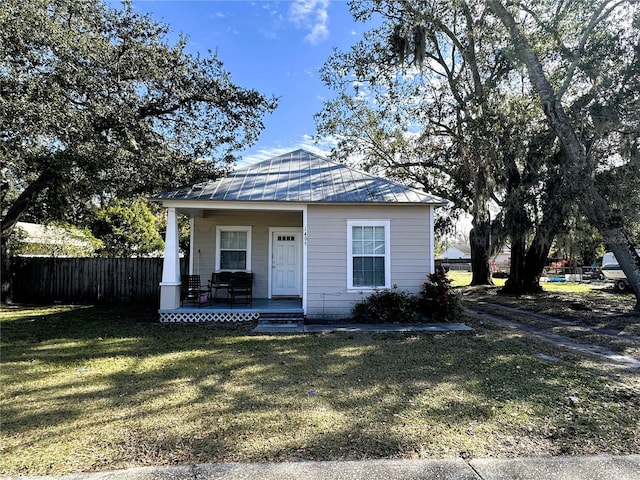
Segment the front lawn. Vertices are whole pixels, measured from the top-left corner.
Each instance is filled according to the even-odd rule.
[[[161,325],[153,322],[154,311],[127,307],[4,308],[0,313],[2,323],[1,474],[61,474],[74,471],[96,471],[146,465],[233,461],[334,460],[372,458],[467,457],[640,453],[640,395],[596,372],[553,360],[539,354],[568,357],[552,347],[503,329],[481,327],[472,333],[438,334],[341,334],[264,336],[251,334],[251,325]]]

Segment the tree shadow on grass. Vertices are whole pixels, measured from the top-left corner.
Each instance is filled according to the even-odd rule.
[[[294,458],[319,460],[427,456],[535,455],[526,439],[535,436],[552,453],[578,451],[604,431],[594,421],[586,422],[593,413],[613,429],[626,421],[626,431],[593,443],[603,451],[633,450],[633,425],[638,425],[638,398],[607,396],[607,385],[589,373],[568,364],[550,362],[534,357],[541,345],[507,331],[497,330],[457,334],[346,334],[270,336],[250,335],[248,325],[158,325],[127,309],[98,307],[55,313],[30,320],[12,320],[9,335],[3,330],[3,374],[9,379],[3,401],[5,452],[10,459],[7,474],[15,470],[26,442],[34,450],[55,442],[78,442],[78,447],[104,452],[98,463],[91,464],[68,457],[65,469],[95,469],[159,463],[284,460]],[[595,403],[581,413],[568,397]],[[43,465],[28,464],[29,473],[43,473]]]

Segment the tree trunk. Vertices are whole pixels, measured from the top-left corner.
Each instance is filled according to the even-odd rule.
[[[499,293],[518,295],[525,293],[524,275],[525,271],[526,237],[530,227],[530,222],[526,211],[525,200],[526,196],[522,184],[522,178],[514,158],[507,155],[504,159],[504,170],[507,181],[506,202],[504,220],[505,226],[511,241],[511,253],[509,278]]]
[[[0,246],[2,258],[0,268],[0,303],[10,303],[12,299],[11,276],[11,255],[9,238],[19,220],[34,200],[43,190],[50,180],[52,176],[59,176],[55,171],[45,170],[38,178],[26,187],[8,209],[0,224]]]
[[[531,245],[525,257],[525,265],[523,277],[523,282],[525,290],[530,293],[542,293],[544,290],[540,284],[540,278],[544,269],[552,244],[554,238],[550,238],[548,242],[536,242]]]
[[[24,213],[29,207],[35,198],[44,190],[52,175],[56,175],[55,172],[48,171],[44,171],[37,179],[29,184],[21,193],[16,200],[12,202],[1,222],[0,233],[4,242],[12,232],[16,224]]]
[[[525,281],[526,274],[525,269],[525,257],[526,253],[525,240],[525,232],[519,228],[517,231],[510,234],[511,242],[511,263],[509,277],[505,283],[505,285],[500,291],[500,293],[519,295],[525,293],[529,293]]]
[[[513,16],[502,4],[499,0],[487,0],[488,5],[505,26],[521,58],[526,64],[530,81],[534,86],[542,103],[544,112],[550,124],[556,133],[571,163],[571,167],[566,173],[570,181],[574,182],[574,187],[579,186],[583,192],[580,203],[581,210],[593,226],[597,228],[608,246],[615,255],[636,297],[635,311],[640,312],[640,258],[621,226],[621,222],[614,216],[609,206],[596,189],[591,179],[586,148],[575,133],[573,126],[556,95],[543,70],[541,62],[518,27]]]
[[[614,214],[605,200],[600,194],[593,183],[589,181],[582,200],[580,204],[581,210],[589,220],[600,232],[606,245],[614,254],[636,297],[635,311],[640,312],[640,257],[623,228],[622,219]]]
[[[537,229],[533,240],[526,253],[524,261],[523,285],[528,292],[533,293],[542,293],[543,290],[539,283],[540,277],[544,269],[555,235],[555,231],[554,233],[541,222]]]
[[[543,217],[537,228],[533,239],[525,256],[524,278],[523,282],[527,290],[532,293],[536,292],[540,293],[544,290],[540,285],[539,280],[544,268],[555,237],[562,227],[571,208],[572,203],[565,193],[567,189],[565,184],[562,180],[557,182],[547,182],[546,193],[548,199],[545,204]]]
[[[471,285],[493,285],[492,276],[489,263],[491,258],[492,250],[491,233],[492,235],[491,216],[488,207],[491,190],[489,184],[491,176],[487,165],[476,158],[474,163],[479,170],[473,182],[473,193],[474,197],[472,207],[472,229],[469,234],[471,253],[472,279]]]
[[[473,219],[473,227],[470,233],[471,261],[472,267],[472,278],[471,285],[493,285],[489,263],[491,255],[490,235],[491,229],[490,221],[479,222]]]
[[[2,236],[0,242],[0,253],[1,257],[0,264],[0,303],[7,304],[12,302],[11,266],[11,253],[9,247],[8,237]]]

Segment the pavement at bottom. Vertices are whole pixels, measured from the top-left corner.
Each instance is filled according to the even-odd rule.
[[[53,479],[68,480],[295,480],[299,479],[308,480],[548,480],[640,480],[640,455],[628,455],[618,456],[603,455],[599,456],[522,458],[512,459],[492,459],[396,460],[307,462],[259,463],[230,463],[177,466],[144,467],[117,471],[74,474],[58,477],[45,476],[41,477],[0,477],[4,479],[35,480]]]

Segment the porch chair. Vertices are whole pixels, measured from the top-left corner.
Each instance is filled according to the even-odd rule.
[[[208,302],[208,294],[209,290],[201,288],[201,282],[200,275],[181,275],[181,306],[185,303],[191,303],[199,307]]]
[[[252,296],[253,274],[248,272],[234,272],[229,279],[228,298],[228,302],[231,308],[237,303],[245,303],[252,307]]]
[[[228,291],[230,284],[230,279],[232,275],[232,272],[224,271],[226,272],[213,272],[211,278],[208,282],[208,286],[210,297],[213,303],[216,303],[218,299],[218,290],[224,289]]]

